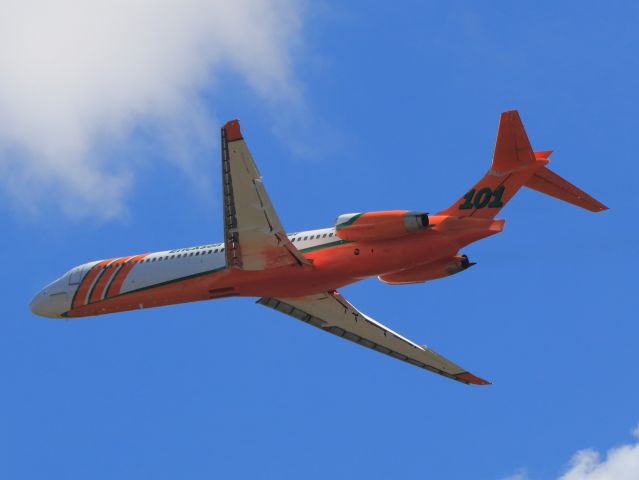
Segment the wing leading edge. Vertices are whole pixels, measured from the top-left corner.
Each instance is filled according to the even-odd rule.
[[[223,127],[221,133],[225,252],[227,268],[238,268],[248,270],[258,270],[293,265],[309,265],[308,261],[289,240],[275,211],[262,181],[261,175],[241,134],[239,122],[233,119]]]
[[[257,303],[274,309],[328,332],[366,347],[427,370],[466,384],[485,385],[491,383],[472,374],[428,348],[417,344],[400,335],[360,312],[337,292],[328,292],[323,294],[298,298],[261,298]]]

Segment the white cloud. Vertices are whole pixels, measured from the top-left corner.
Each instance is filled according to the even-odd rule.
[[[124,198],[134,179],[134,166],[126,158],[116,162],[105,151],[121,148],[132,141],[132,133],[141,125],[162,138],[184,166],[190,163],[184,146],[203,141],[213,146],[214,122],[209,111],[203,110],[200,95],[205,89],[210,92],[223,73],[230,72],[250,87],[260,97],[270,102],[295,102],[297,89],[291,67],[293,50],[299,44],[301,13],[300,3],[293,0],[88,0],[81,2],[73,0],[4,0],[0,9],[0,185],[13,203],[21,208],[38,209],[42,204],[54,202],[70,215],[90,215],[109,219],[125,212]]]
[[[597,451],[590,449],[579,450],[571,459],[568,470],[557,480],[635,480],[639,479],[639,424],[632,433],[638,439],[633,443],[623,445],[610,449],[606,454],[605,460]],[[524,470],[518,470],[515,474],[503,480],[525,480],[529,478]]]
[[[635,480],[639,479],[639,425],[633,432],[638,441],[634,443],[623,445],[612,449],[607,452],[606,458],[602,460],[599,453],[591,449],[582,450],[576,453],[571,462],[569,470],[565,474],[560,477],[560,480]]]
[[[527,480],[528,478],[527,473],[525,469],[518,469],[516,472],[511,475],[507,477],[503,478],[503,480]]]

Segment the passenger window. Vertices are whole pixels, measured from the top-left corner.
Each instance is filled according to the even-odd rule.
[[[306,236],[305,235],[304,240],[307,240],[308,238],[308,236]]]

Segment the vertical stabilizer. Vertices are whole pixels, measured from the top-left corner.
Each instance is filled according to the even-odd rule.
[[[479,182],[450,207],[438,214],[459,217],[493,218],[526,182],[536,170],[544,166],[549,160],[536,158],[518,113],[514,110],[501,113],[493,158],[489,171]]]

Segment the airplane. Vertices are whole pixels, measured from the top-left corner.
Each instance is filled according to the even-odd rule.
[[[339,293],[337,289],[375,275],[384,283],[394,285],[421,283],[459,273],[474,265],[460,250],[468,244],[502,232],[505,220],[494,218],[523,185],[593,212],[607,210],[606,206],[547,168],[552,151],[533,151],[517,110],[501,113],[492,163],[484,177],[451,206],[434,215],[419,211],[396,210],[341,214],[332,227],[287,234],[269,198],[262,179],[241,132],[238,119],[227,122],[221,130],[224,242],[94,261],[77,266],[39,292],[30,304],[32,313],[45,317],[69,319],[166,305],[236,296],[259,297],[257,303],[293,317],[325,331],[421,368],[466,384],[485,385],[489,382],[471,373],[427,347],[411,341],[359,311]]]

